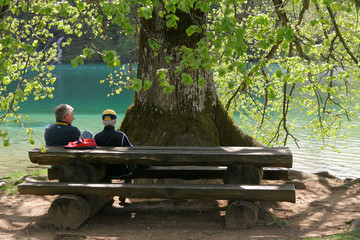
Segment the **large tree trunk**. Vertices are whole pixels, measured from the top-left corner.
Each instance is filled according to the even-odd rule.
[[[148,20],[141,19],[141,25],[139,53],[139,60],[137,76],[143,80],[149,80],[153,83],[150,90],[136,92],[133,103],[129,108],[122,123],[121,128],[128,136],[134,145],[168,145],[201,146],[235,145],[240,146],[261,146],[253,138],[243,133],[224,108],[218,97],[211,72],[201,68],[194,70],[186,69],[182,71],[191,75],[194,81],[193,85],[186,85],[181,82],[181,74],[174,73],[175,68],[181,60],[181,55],[174,49],[183,45],[195,49],[198,41],[202,38],[203,34],[195,34],[190,37],[186,35],[186,29],[191,25],[204,25],[206,16],[203,12],[194,10],[189,14],[178,10],[176,13],[180,20],[176,29],[166,27],[166,21],[157,14],[162,8],[161,4],[153,11],[153,17]],[[164,94],[156,75],[157,70],[163,68],[167,69],[170,84],[175,85],[175,90],[169,94]],[[162,44],[156,57],[148,42],[149,38],[155,39]],[[204,87],[199,86],[197,81],[202,76],[206,82]],[[165,61],[164,55],[174,58],[170,64]]]

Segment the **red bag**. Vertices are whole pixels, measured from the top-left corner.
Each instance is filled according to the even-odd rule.
[[[73,142],[69,142],[67,145],[63,146],[64,148],[69,149],[93,149],[97,146],[95,141],[93,140],[95,139],[80,138],[82,139],[77,140]]]

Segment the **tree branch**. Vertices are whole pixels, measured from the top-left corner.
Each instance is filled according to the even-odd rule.
[[[341,33],[336,22],[334,14],[332,10],[328,5],[327,8],[327,9],[329,13],[331,20],[335,29],[336,33],[338,36],[342,44],[346,50],[347,52],[356,64],[358,64],[359,63],[357,59],[353,54],[347,45],[344,39],[343,38]]]
[[[303,3],[303,9],[302,7],[301,11],[299,15],[299,18],[297,23],[296,26],[299,26],[301,23],[306,10],[308,10],[309,6],[309,0],[304,0]]]

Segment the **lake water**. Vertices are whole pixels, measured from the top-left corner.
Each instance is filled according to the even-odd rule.
[[[28,150],[44,144],[44,129],[46,125],[55,121],[53,111],[56,106],[61,103],[67,103],[73,106],[75,110],[74,114],[75,118],[73,125],[82,130],[90,130],[94,133],[102,130],[102,126],[101,115],[103,110],[109,108],[114,109],[118,115],[118,127],[124,115],[127,107],[131,105],[133,98],[133,92],[124,90],[118,95],[107,97],[110,89],[106,83],[100,85],[99,81],[106,78],[110,71],[104,64],[93,64],[81,65],[76,68],[66,64],[56,66],[54,72],[58,77],[55,86],[54,99],[48,99],[36,101],[30,101],[22,104],[21,113],[29,115],[29,119],[23,125],[32,127],[36,136],[36,143],[34,147],[30,145],[24,129],[11,123],[1,126],[10,132],[11,147],[7,148],[0,146],[0,176],[8,174],[14,171],[33,169],[40,167],[30,163],[27,154]],[[330,150],[319,151],[322,143],[315,140],[308,140],[306,132],[301,131],[301,124],[307,124],[301,115],[296,117],[299,125],[297,135],[300,141],[300,149],[290,142],[289,146],[294,156],[294,164],[293,169],[301,171],[312,172],[327,171],[336,176],[342,178],[358,178],[360,174],[360,158],[358,154],[360,151],[360,128],[354,128],[350,130],[344,127],[343,132],[348,131],[348,138],[334,140],[334,142],[341,152],[340,154]],[[355,126],[359,125],[359,120],[358,115],[351,124]]]

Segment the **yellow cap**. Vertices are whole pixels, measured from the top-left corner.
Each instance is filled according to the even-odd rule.
[[[117,118],[116,113],[114,110],[110,109],[107,109],[103,111],[102,119],[105,120],[112,120]]]

